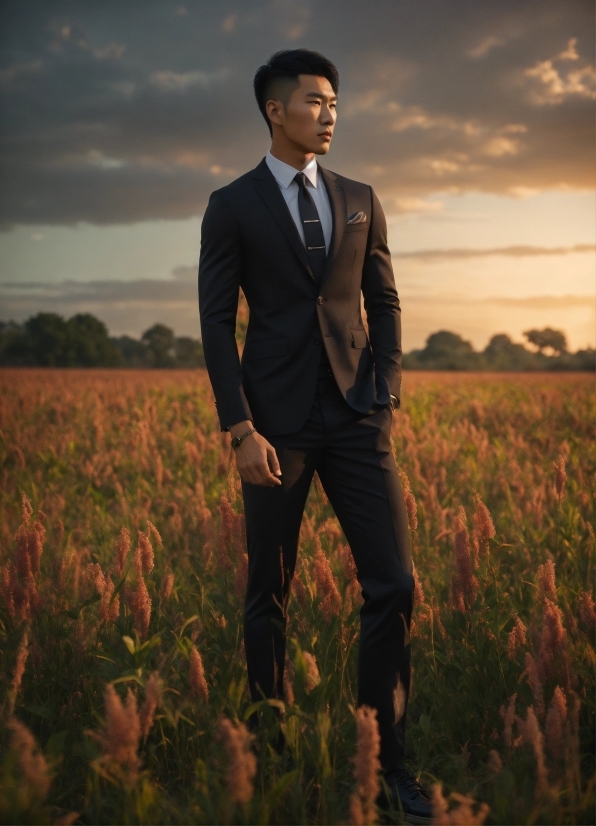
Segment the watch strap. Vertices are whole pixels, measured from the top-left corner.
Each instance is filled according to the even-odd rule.
[[[231,446],[235,449],[240,445],[242,441],[250,435],[256,432],[256,428],[253,427],[242,434],[231,439]]]

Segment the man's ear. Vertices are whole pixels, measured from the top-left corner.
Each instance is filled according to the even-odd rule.
[[[267,100],[266,106],[266,110],[269,120],[277,125],[281,125],[284,112],[283,103],[279,100],[272,100]]]

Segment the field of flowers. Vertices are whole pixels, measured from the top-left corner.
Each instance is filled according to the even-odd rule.
[[[226,434],[219,433],[207,378],[203,371],[6,370],[0,372],[0,641],[1,654],[0,815],[1,823],[373,823],[377,778],[374,716],[355,709],[359,590],[348,546],[318,480],[313,486],[302,526],[300,560],[289,607],[289,650],[285,703],[260,704],[261,725],[254,736],[244,727],[251,708],[246,683],[241,618],[247,567],[240,488]],[[403,409],[393,421],[395,455],[404,480],[417,574],[412,640],[414,672],[408,736],[408,765],[433,792],[436,824],[594,824],[594,496],[596,464],[593,382],[591,376],[405,373]],[[287,746],[281,753],[274,748],[281,726]]]

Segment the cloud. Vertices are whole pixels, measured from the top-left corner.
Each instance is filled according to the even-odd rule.
[[[98,16],[94,5],[7,0],[0,12],[4,32],[0,76],[4,128],[0,140],[0,228],[21,224],[69,225],[82,221],[105,225],[201,215],[210,192],[257,164],[268,147],[268,134],[252,95],[254,70],[276,49],[301,46],[321,50],[337,63],[341,75],[339,121],[327,167],[373,185],[390,212],[419,211],[430,195],[479,191],[508,195],[555,188],[587,189],[593,185],[593,70],[590,63],[594,11],[582,0],[505,0],[495,3],[376,0],[372,8],[361,0],[260,0],[231,9],[205,0],[190,0],[180,6],[149,0],[141,4],[110,4]]]
[[[429,263],[474,258],[500,256],[518,258],[540,256],[555,256],[582,253],[593,253],[596,249],[596,244],[577,244],[565,247],[547,247],[522,245],[484,249],[464,248],[431,249],[394,253],[392,257],[398,259],[411,259]]]
[[[533,327],[541,329],[546,326],[565,331],[571,351],[594,345],[594,297],[587,295],[565,295],[561,296],[541,295],[513,298],[499,296],[474,299],[467,295],[414,293],[402,296],[404,351],[423,347],[429,334],[440,329],[453,330],[472,342],[476,349],[483,349],[494,334],[506,333],[516,340],[523,340],[523,331]]]
[[[174,269],[172,279],[139,279],[131,281],[98,280],[87,282],[72,280],[49,282],[30,281],[0,282],[0,299],[3,320],[11,319],[21,322],[40,311],[57,313],[67,318],[79,312],[89,312],[102,319],[112,334],[127,334],[138,335],[155,323],[160,322],[169,326],[181,335],[200,336],[197,284],[197,267],[181,266]]]
[[[499,37],[492,35],[488,35],[481,40],[477,45],[467,51],[466,54],[473,59],[483,58],[496,47],[502,47],[506,45],[506,41]]]
[[[197,85],[205,89],[209,88],[215,83],[224,81],[229,73],[225,68],[214,72],[194,71],[179,73],[169,70],[151,72],[149,76],[150,83],[162,91],[183,93],[190,87]]]
[[[53,304],[68,305],[116,304],[121,305],[131,304],[135,306],[150,304],[158,308],[163,305],[176,306],[190,302],[197,302],[197,269],[193,269],[193,279],[189,278],[191,268],[177,268],[176,277],[170,280],[162,279],[139,279],[128,281],[114,281],[106,280],[88,281],[66,280],[54,282],[25,281],[0,283],[0,296],[5,307],[11,304],[15,306],[23,304],[41,306],[51,309]]]
[[[56,312],[67,318],[79,312],[90,312],[103,320],[113,335],[125,334],[139,335],[156,322],[164,323],[180,335],[200,336],[197,291],[197,265],[181,265],[173,269],[171,279],[139,279],[127,282],[103,280],[87,282],[68,280],[52,282],[0,282],[0,301],[2,308],[2,320],[22,321],[39,312]],[[594,297],[589,295],[538,295],[515,298],[499,296],[480,298],[451,293],[430,293],[420,289],[402,291],[405,350],[422,346],[430,333],[439,329],[451,329],[472,340],[477,347],[484,347],[489,336],[499,331],[518,337],[530,326],[552,326],[566,331],[572,347],[582,347],[593,340],[594,318]]]
[[[567,98],[575,96],[591,100],[596,99],[596,70],[590,61],[585,61],[583,66],[574,69],[555,66],[555,63],[567,61],[579,61],[580,57],[576,48],[578,40],[575,36],[569,40],[565,49],[553,58],[540,61],[533,66],[524,70],[525,77],[530,79],[529,89],[530,99],[536,106],[549,105],[561,105]]]
[[[531,296],[519,298],[509,297],[493,297],[485,299],[486,304],[487,303],[505,307],[513,307],[522,309],[543,310],[550,310],[554,311],[562,309],[581,308],[590,308],[594,310],[595,300],[593,295],[572,295],[554,296],[545,295],[541,296]]]

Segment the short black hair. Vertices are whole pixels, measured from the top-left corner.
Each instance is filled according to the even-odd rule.
[[[267,62],[258,69],[255,75],[253,85],[256,98],[259,108],[272,135],[272,128],[266,110],[266,103],[271,97],[271,92],[275,84],[281,81],[295,81],[295,88],[299,86],[298,76],[302,74],[324,77],[328,80],[333,90],[337,95],[339,87],[339,72],[333,63],[319,53],[305,49],[280,50],[272,55]]]

